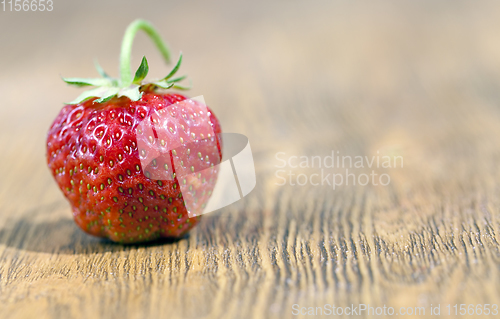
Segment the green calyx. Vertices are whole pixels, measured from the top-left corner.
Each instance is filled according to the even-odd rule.
[[[170,51],[158,33],[150,23],[144,20],[139,19],[131,23],[126,30],[122,43],[120,58],[120,79],[110,77],[101,67],[96,61],[95,66],[101,78],[62,78],[66,83],[80,87],[85,86],[92,86],[96,88],[85,91],[73,101],[67,104],[75,104],[80,103],[90,98],[98,97],[94,102],[102,103],[107,101],[114,97],[127,96],[131,101],[136,101],[140,99],[143,93],[141,89],[145,87],[168,89],[173,88],[183,90],[189,89],[189,87],[183,86],[178,83],[186,78],[186,76],[174,77],[182,62],[182,52],[176,64],[167,76],[161,79],[148,82],[143,81],[148,74],[149,68],[145,55],[133,78],[130,66],[130,60],[133,41],[136,34],[141,29],[148,35],[158,48],[167,63],[170,63]]]

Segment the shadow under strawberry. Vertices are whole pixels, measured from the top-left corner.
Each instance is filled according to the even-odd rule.
[[[116,243],[104,238],[97,238],[89,236],[80,229],[68,215],[67,210],[63,216],[59,211],[67,209],[66,203],[61,201],[60,201],[26,211],[20,214],[16,214],[20,218],[9,218],[5,224],[6,226],[0,228],[0,244],[14,249],[42,253],[65,254],[71,255],[84,254],[92,254],[110,252],[116,252],[141,248],[172,244],[187,239],[189,235],[175,239],[164,238],[141,244],[134,244],[124,245]],[[33,220],[32,216],[38,216],[42,219],[49,219],[47,220]]]

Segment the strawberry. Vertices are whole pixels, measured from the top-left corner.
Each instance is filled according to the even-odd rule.
[[[186,89],[177,83],[185,77],[173,78],[182,63],[182,54],[173,69],[165,78],[150,82],[143,81],[149,71],[145,56],[132,80],[129,66],[132,41],[138,30],[144,30],[153,40],[168,62],[170,53],[154,28],[147,21],[137,20],[132,23],[126,31],[122,46],[120,79],[111,78],[96,64],[102,78],[93,79],[65,78],[66,83],[79,86],[91,85],[98,87],[80,95],[76,100],[64,106],[49,130],[47,140],[47,163],[57,183],[70,204],[76,224],[87,233],[122,243],[132,243],[148,241],[163,237],[180,237],[196,225],[216,183],[218,171],[217,166],[222,158],[219,122],[211,110],[201,102],[177,93],[169,92],[169,88]]]

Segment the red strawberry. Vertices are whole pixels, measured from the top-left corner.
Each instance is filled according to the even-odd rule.
[[[47,163],[56,181],[71,205],[76,223],[87,233],[120,242],[129,243],[153,240],[160,237],[179,237],[186,233],[198,222],[217,180],[217,165],[221,159],[220,125],[213,112],[202,103],[178,94],[159,91],[168,88],[182,88],[176,83],[185,77],[172,79],[182,60],[182,54],[177,64],[167,77],[151,83],[142,82],[148,71],[147,61],[144,57],[133,81],[128,68],[132,40],[137,30],[144,29],[153,39],[168,60],[169,52],[152,26],[145,21],[139,20],[131,24],[125,35],[122,48],[120,80],[110,78],[98,67],[103,79],[64,79],[68,83],[78,85],[91,85],[99,87],[83,94],[75,101],[62,109],[49,130],[47,141]]]

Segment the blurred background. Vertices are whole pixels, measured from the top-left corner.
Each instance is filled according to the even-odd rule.
[[[22,273],[16,260],[28,257],[25,273],[48,271],[32,265],[38,259],[62,258],[55,252],[124,253],[117,247],[102,249],[98,241],[87,241],[71,223],[64,224],[64,233],[45,244],[43,238],[26,244],[15,232],[30,223],[10,228],[11,221],[44,218],[39,206],[50,215],[53,203],[60,203],[54,218],[69,221],[71,215],[45,164],[45,140],[47,130],[65,102],[71,101],[82,91],[66,85],[60,77],[95,77],[94,58],[111,76],[118,76],[118,59],[124,28],[137,17],[151,21],[170,45],[175,60],[181,50],[185,56],[179,74],[188,74],[193,83],[189,96],[202,95],[220,119],[224,132],[238,132],[250,137],[258,178],[257,189],[243,202],[209,216],[190,236],[188,249],[182,242],[161,248],[169,252],[200,249],[199,269],[182,284],[160,285],[150,291],[174,295],[172,287],[181,287],[203,309],[197,312],[182,300],[168,305],[183,315],[223,317],[220,309],[227,307],[226,317],[236,317],[243,309],[248,317],[289,317],[293,302],[315,306],[322,302],[339,303],[370,301],[375,304],[414,305],[440,302],[490,302],[498,296],[499,245],[494,236],[498,231],[500,135],[500,1],[425,0],[421,1],[309,1],[289,0],[259,1],[62,1],[54,0],[52,12],[11,12],[8,3],[4,12],[0,3],[0,204],[1,271]],[[333,149],[349,155],[397,154],[404,157],[404,169],[391,171],[391,185],[386,188],[344,188],[338,191],[319,187],[276,186],[276,152],[292,155],[329,155]],[[145,34],[138,34],[133,50],[132,67],[135,71],[143,55],[148,57],[151,78],[163,76],[170,70]],[[0,300],[11,300],[11,308],[24,303],[15,298],[30,296],[28,288],[4,280],[0,272]],[[225,248],[250,258],[235,262],[236,274],[217,267],[217,260],[226,260]],[[200,297],[198,288],[206,271],[213,276],[209,281],[218,283]],[[65,297],[47,292],[41,296],[58,305]],[[96,269],[82,271],[96,280],[105,276]],[[147,304],[129,303],[128,314]],[[173,267],[169,276],[185,276]],[[103,298],[112,304],[121,298],[108,296]],[[64,276],[65,259],[56,273]],[[46,309],[37,303],[25,309]],[[76,286],[92,290],[80,282]],[[100,314],[108,313],[100,305]]]

